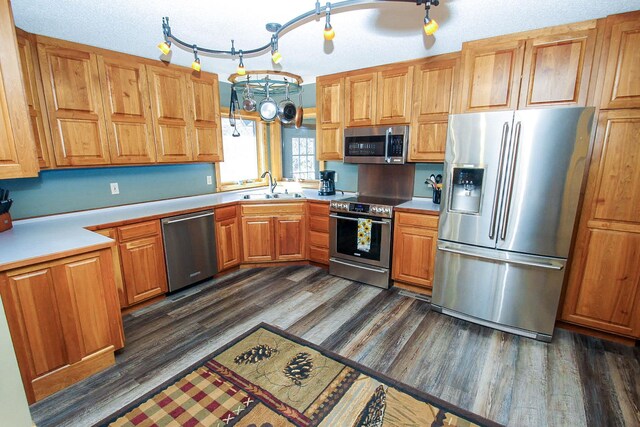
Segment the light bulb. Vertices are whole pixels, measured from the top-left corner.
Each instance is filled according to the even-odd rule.
[[[192,62],[191,67],[194,71],[199,72],[201,71],[201,65],[200,60],[201,59],[197,58]]]
[[[426,35],[432,35],[438,30],[439,26],[437,22],[433,19],[429,19],[429,20],[425,19],[425,22],[423,28]]]
[[[237,74],[241,76],[246,75],[246,69],[243,64],[240,64],[237,68]]]
[[[158,49],[163,53],[161,54],[167,55],[170,53],[171,49],[171,42],[169,41],[163,41],[157,45]]]
[[[333,40],[335,36],[335,32],[331,25],[332,24],[326,23],[324,30],[324,39],[328,41],[329,41]]]
[[[272,60],[274,64],[277,64],[281,62],[282,58],[282,56],[278,50],[276,50],[272,52]]]

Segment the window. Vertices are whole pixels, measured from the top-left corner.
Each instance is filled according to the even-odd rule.
[[[282,131],[282,174],[284,178],[299,180],[313,180],[318,179],[319,163],[316,159],[316,128],[314,123],[304,124],[299,130],[292,126],[283,126]]]

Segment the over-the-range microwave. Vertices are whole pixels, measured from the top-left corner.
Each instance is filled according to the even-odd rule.
[[[404,164],[406,160],[409,132],[409,126],[390,126],[385,127],[346,128],[344,131],[344,163],[397,164]]]

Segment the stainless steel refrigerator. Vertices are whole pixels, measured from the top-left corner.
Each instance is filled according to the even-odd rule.
[[[445,159],[444,182],[432,303],[436,311],[495,328],[545,341],[551,341],[573,232],[595,109],[577,107],[450,115]]]

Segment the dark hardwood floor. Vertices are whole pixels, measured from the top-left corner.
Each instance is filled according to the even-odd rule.
[[[91,425],[260,322],[267,322],[438,397],[501,423],[516,426],[640,426],[640,350],[558,329],[551,345],[497,331],[432,312],[428,303],[401,295],[397,290],[387,291],[331,276],[321,269],[309,266],[241,270],[174,295],[161,302],[124,316],[126,346],[117,353],[116,365],[30,407],[36,426]]]

